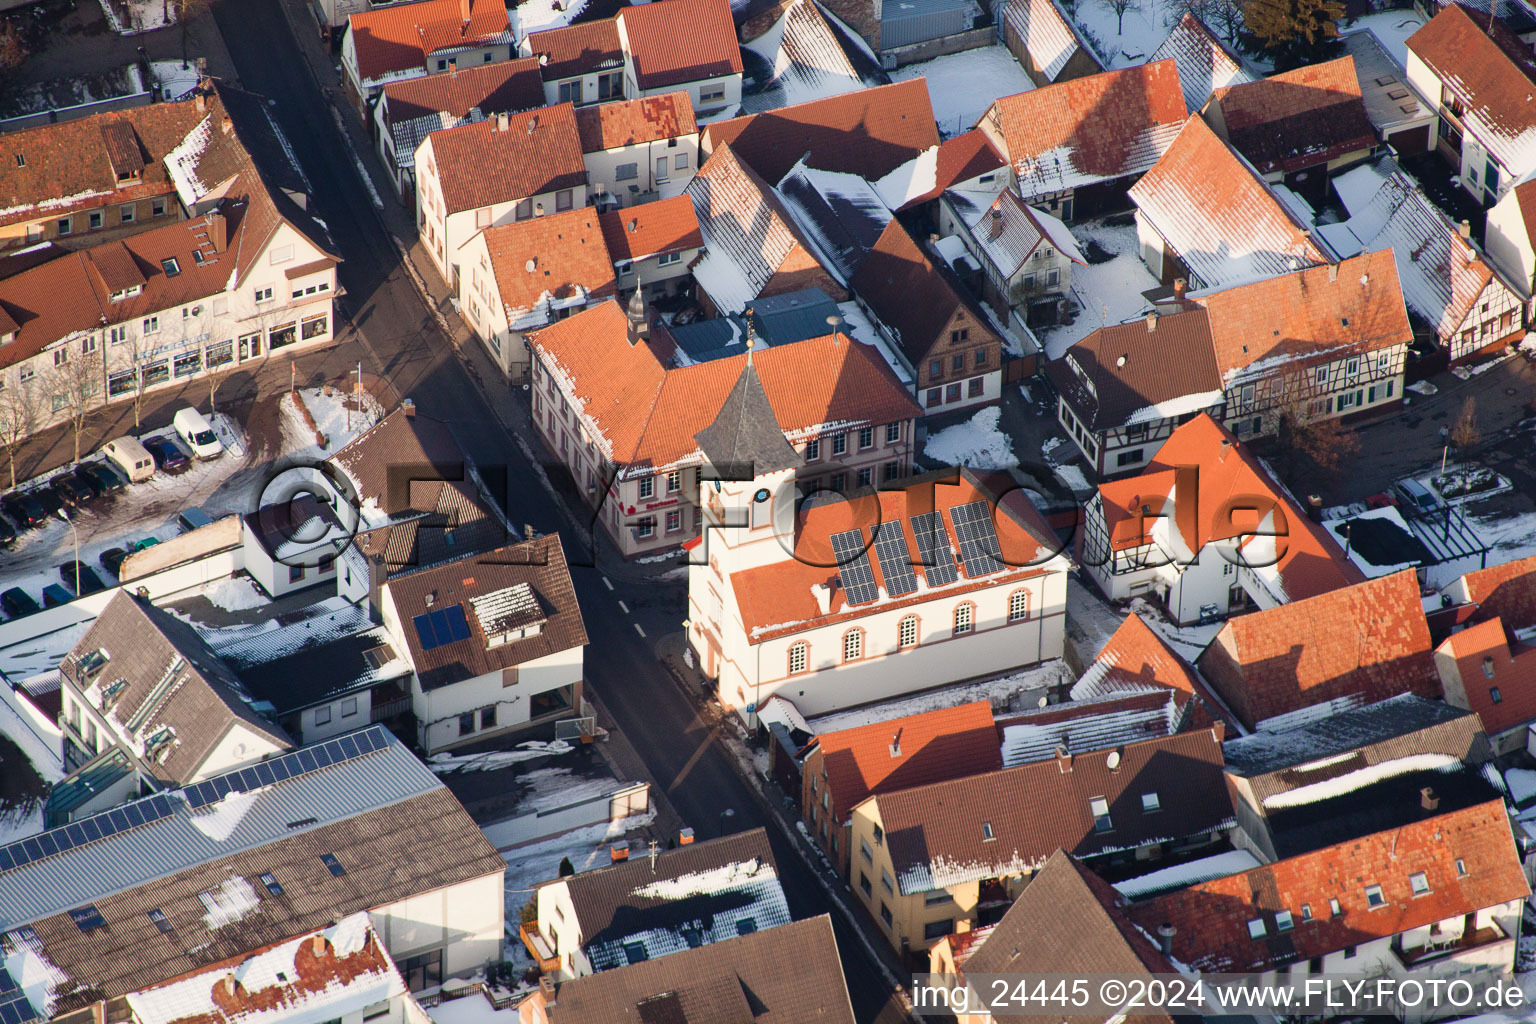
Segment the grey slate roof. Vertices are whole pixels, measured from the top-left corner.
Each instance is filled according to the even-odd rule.
[[[98,694],[93,703],[100,708],[103,694],[121,682],[105,713],[129,729],[142,751],[146,741],[168,727],[174,734],[163,760],[154,756],[143,760],[145,769],[164,783],[178,785],[193,780],[218,742],[238,724],[286,749],[293,742],[282,729],[255,712],[241,682],[189,624],[124,591],[115,595],[61,664],[61,669],[82,692]],[[85,679],[79,658],[103,649],[111,656],[97,672]]]
[[[408,677],[411,670],[384,627],[377,627],[315,645],[303,647],[286,656],[241,668],[238,674],[253,697],[270,702],[279,716],[331,700],[350,692],[363,690],[384,681]],[[376,671],[364,655],[386,644],[397,657]]]
[[[777,419],[749,354],[747,362],[712,423],[694,437],[706,457],[724,479],[749,479],[766,473],[798,467],[801,462],[799,455],[785,439],[783,429]]]

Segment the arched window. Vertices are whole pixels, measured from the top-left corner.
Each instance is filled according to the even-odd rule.
[[[844,661],[851,661],[860,659],[862,655],[862,629],[851,629],[843,635],[843,651]]]
[[[908,615],[900,620],[898,631],[898,648],[904,648],[914,646],[918,643],[918,620],[916,615]]]
[[[1008,621],[1013,622],[1025,620],[1029,617],[1030,595],[1026,589],[1021,589],[1013,592],[1009,595],[1008,612]]]
[[[802,640],[791,645],[788,655],[788,669],[790,674],[797,674],[805,671],[808,663],[808,644]]]
[[[953,634],[960,635],[972,632],[974,607],[970,602],[963,602],[955,606]]]

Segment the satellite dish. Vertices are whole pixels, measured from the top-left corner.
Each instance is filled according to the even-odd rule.
[[[531,258],[526,261],[525,266],[526,271],[530,273],[535,273],[537,262],[536,258]]]
[[[1111,751],[1108,756],[1106,763],[1109,770],[1113,771],[1119,768],[1121,760],[1121,754],[1117,751]]]
[[[1047,707],[1049,702],[1047,696],[1041,696],[1037,702],[1037,707],[1043,709]]]

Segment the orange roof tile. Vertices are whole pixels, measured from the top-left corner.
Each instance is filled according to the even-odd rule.
[[[592,153],[694,134],[697,130],[690,97],[685,90],[661,95],[611,102],[582,107],[574,113],[584,153]]]
[[[922,583],[917,592],[894,599],[888,597],[871,604],[850,605],[840,582],[830,538],[838,533],[861,528],[867,540],[873,523],[900,523],[906,544],[915,561],[921,559],[910,517],[941,510],[947,513],[939,517],[953,550],[961,550],[948,511],[957,506],[985,500],[992,508],[1004,570],[972,579],[962,572],[944,591],[952,596],[1046,573],[1049,560],[1062,549],[1048,526],[1024,494],[1008,480],[986,484],[966,469],[937,483],[931,478],[900,489],[881,490],[846,501],[816,506],[801,515],[791,559],[731,574],[730,579],[742,623],[751,644],[835,622],[852,621],[877,611],[882,613],[931,600],[935,589],[927,585],[928,569],[920,564],[911,567]],[[812,586],[830,586],[829,611],[821,612]],[[877,586],[885,588],[885,572],[873,556],[870,561]]]
[[[683,460],[700,458],[695,435],[710,424],[742,372],[745,354],[669,369],[647,345],[629,345],[627,316],[616,302],[607,302],[554,324],[529,338],[541,361],[572,392],[596,434],[594,440],[619,467],[638,466],[648,473]],[[816,433],[828,423],[879,424],[915,418],[921,411],[875,350],[838,335],[766,348],[754,353],[753,360],[780,425],[790,437]]]
[[[1263,173],[1279,169],[1293,171],[1323,163],[1354,151],[1372,149],[1376,143],[1375,131],[1365,109],[1352,55],[1308,66],[1214,91],[1231,144]]]
[[[1330,700],[1358,695],[1373,702],[1409,692],[1431,699],[1442,695],[1433,663],[1432,644],[1415,572],[1411,569],[1229,619],[1197,662],[1202,673],[1246,725]]]
[[[508,115],[508,129],[499,131],[497,118],[435,132],[428,137],[436,163],[443,199],[450,214],[585,184],[587,176],[572,105],[566,103]]]
[[[612,260],[594,209],[584,208],[491,227],[483,232],[500,296],[510,322],[547,299],[568,299],[584,291],[591,301],[614,295],[617,291]]]
[[[599,220],[610,255],[616,264],[625,260],[638,261],[651,256],[699,248],[702,244],[699,226],[690,197],[682,195],[668,199],[601,214]]]
[[[1101,650],[1096,660],[1106,665],[1103,677],[1105,683],[1118,688],[1150,685],[1172,689],[1192,695],[1196,693],[1195,675],[1191,666],[1169,648],[1162,638],[1138,615],[1132,612],[1122,623]]]
[[[938,197],[948,188],[1005,166],[1006,162],[986,134],[975,128],[945,141],[939,145],[935,165],[934,185],[923,193],[907,197],[898,210],[905,210]]]
[[[819,735],[815,740],[826,776],[833,822],[847,822],[853,807],[872,795],[1002,768],[998,735],[989,701],[982,700],[949,708],[944,708]]]
[[[392,124],[444,112],[462,119],[475,107],[485,114],[526,110],[544,105],[544,91],[538,61],[531,57],[453,70],[388,84],[383,89],[387,123]]]
[[[743,72],[743,64],[729,0],[654,0],[644,5],[623,8],[618,16],[633,64],[638,85],[642,89],[660,88]]]
[[[1501,617],[1509,629],[1523,629],[1536,624],[1536,555],[1464,574],[1463,578],[1469,601],[1478,606],[1473,617],[1477,619]]]
[[[543,76],[550,81],[576,76],[607,67],[617,68],[623,64],[623,52],[616,19],[607,18],[529,34],[526,42],[532,54],[540,59]]]
[[[349,34],[352,40],[359,75],[365,82],[396,73],[425,68],[428,55],[445,48],[512,42],[509,20],[502,0],[418,0],[414,2],[385,7],[349,16]]]
[[[1175,926],[1172,957],[1203,973],[1254,973],[1393,936],[1520,898],[1529,893],[1502,800],[1496,800],[1193,886],[1131,906],[1128,912],[1133,921],[1150,932],[1167,923]],[[1276,912],[1289,910],[1294,927],[1277,939]],[[1373,907],[1366,897],[1366,886],[1379,885],[1385,902]],[[1423,872],[1429,891],[1415,894],[1409,876]],[[1249,920],[1263,920],[1266,935],[1251,938]],[[1311,907],[1312,919],[1302,919],[1302,904]],[[1330,913],[1330,900],[1337,899],[1342,912]]]
[[[1480,716],[1485,732],[1492,736],[1536,719],[1536,647],[1508,639],[1505,623],[1497,615],[1455,633],[1441,644],[1437,653],[1454,661],[1468,708]]]

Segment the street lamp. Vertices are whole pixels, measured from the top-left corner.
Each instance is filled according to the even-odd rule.
[[[727,808],[720,813],[720,836],[724,837],[727,833],[727,828],[728,824],[733,822],[736,812],[731,808]]]
[[[80,557],[78,531],[75,525],[64,508],[58,508],[57,513],[58,517],[64,521],[70,526],[74,540],[75,557],[74,562],[75,586],[75,594],[78,599],[80,595]]]

